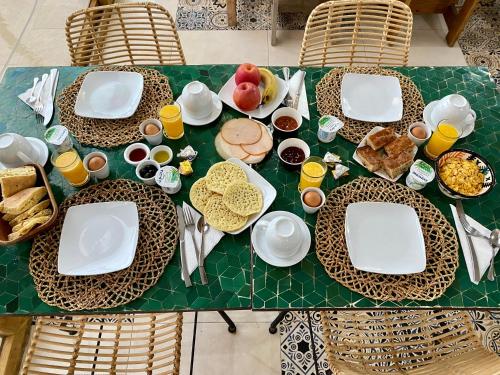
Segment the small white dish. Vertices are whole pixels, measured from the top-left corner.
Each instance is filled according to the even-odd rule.
[[[382,168],[372,173],[374,173],[379,176],[392,182],[396,182],[404,173],[402,173],[394,178],[391,178]],[[365,146],[366,146],[367,142],[367,137],[374,133],[375,133],[385,128],[380,126],[376,126],[369,132],[368,132],[362,140],[357,147],[358,148]],[[355,151],[353,155],[353,159],[361,165],[364,166],[361,160]],[[418,146],[417,148],[416,144],[413,150],[413,156],[415,156],[418,150]],[[400,135],[396,133],[396,137],[400,137]]]
[[[317,212],[325,203],[326,199],[326,197],[324,193],[320,188],[312,187],[308,187],[301,192],[301,198],[302,206],[305,212],[309,214],[313,214]],[[308,192],[312,192],[310,191],[317,192],[321,197],[321,202],[319,206],[313,207],[312,207],[308,205],[304,202],[304,195]]]
[[[135,169],[136,176],[140,181],[147,185],[156,185],[155,176],[158,171],[161,167],[159,163],[154,160],[142,160],[136,167],[136,171]],[[152,177],[142,177],[140,173],[141,169],[149,165],[153,166],[156,170]]]
[[[199,119],[193,117],[190,113],[185,107],[183,100],[182,95],[178,97],[177,102],[181,106],[182,118],[183,122],[189,125],[194,126],[200,126],[207,125],[211,123],[217,119],[220,115],[222,111],[222,103],[216,93],[210,91],[211,96],[212,100],[212,109],[209,115],[203,118]]]
[[[435,123],[432,119],[432,114],[435,108],[440,101],[438,100],[431,102],[427,104],[425,108],[424,107],[423,117],[425,124],[429,126],[433,132],[436,130],[438,123]],[[469,135],[474,131],[475,125],[475,120],[469,124],[466,125],[462,123],[457,125],[459,128],[463,129],[462,133],[460,137],[461,138],[467,137]]]
[[[143,87],[143,76],[135,72],[105,71],[95,71],[87,74],[82,84],[77,96],[74,109],[76,114],[83,117],[105,119],[117,119],[130,117],[136,110],[142,97]]]
[[[423,272],[426,267],[426,256],[424,239],[418,216],[412,207],[400,204],[381,202],[358,202],[349,204],[346,210],[345,221],[345,236],[349,257],[354,267],[363,271],[383,274],[402,275]]]
[[[424,144],[427,140],[429,140],[432,134],[432,131],[428,125],[423,122],[416,122],[411,124],[408,128],[407,135],[410,140],[418,147],[419,147]],[[421,127],[425,132],[425,138],[419,138],[415,137],[412,133],[412,130],[417,127]]]
[[[280,160],[284,165],[288,169],[300,169],[301,165],[303,161],[299,163],[291,163],[283,159],[281,155],[284,150],[290,147],[296,147],[301,149],[304,153],[304,160],[310,157],[310,148],[308,144],[304,141],[298,138],[287,138],[279,143],[277,150],[277,153]]]
[[[139,130],[141,134],[146,140],[149,143],[154,146],[161,144],[163,139],[163,127],[162,122],[156,119],[151,118],[142,122],[139,126]],[[160,130],[158,132],[152,135],[147,135],[145,132],[145,127],[150,124],[151,124],[155,126]]]
[[[137,207],[134,202],[121,202],[117,201],[87,204],[70,207],[67,212],[63,224],[59,246],[58,257],[58,272],[65,275],[78,276],[84,276],[111,273],[129,267],[134,259],[139,233],[139,221]]]
[[[172,149],[168,146],[164,145],[158,145],[152,149],[149,156],[151,160],[158,162],[160,166],[164,166],[168,164],[172,161],[173,157],[173,153]],[[159,162],[159,161],[155,159],[155,154],[160,151],[165,151],[169,154],[169,158],[165,161],[163,162]]]
[[[248,182],[253,184],[258,187],[262,194],[263,200],[263,205],[262,210],[258,213],[250,215],[245,226],[235,231],[226,232],[233,235],[241,233],[249,227],[261,217],[271,205],[275,199],[277,194],[276,189],[264,178],[260,174],[250,167],[244,162],[239,159],[235,158],[231,158],[227,160],[227,161],[237,165],[237,166],[241,167],[246,174],[248,179]]]
[[[142,143],[133,143],[126,148],[124,152],[124,158],[127,163],[131,165],[136,166],[141,162],[148,159],[150,154],[150,150],[148,146]],[[143,149],[146,154],[146,156],[142,159],[138,161],[134,161],[130,160],[130,154],[136,149]]]
[[[372,122],[391,122],[401,120],[403,113],[403,105],[402,94],[399,80],[395,77],[379,75],[350,73],[346,73],[342,78],[341,87],[341,101],[342,111],[345,116],[356,120]]]
[[[271,120],[274,130],[285,135],[288,133],[297,133],[302,124],[302,116],[298,110],[290,107],[282,107],[273,112],[272,117],[271,115]],[[284,130],[278,127],[275,123],[277,119],[284,116],[291,117],[296,121],[298,126],[292,130]]]
[[[264,262],[277,267],[287,267],[292,266],[300,262],[308,254],[311,244],[311,236],[308,228],[304,221],[298,216],[286,211],[274,211],[263,216],[262,219],[257,222],[252,231],[251,239],[253,247],[256,253]],[[266,225],[260,225],[261,221],[269,222],[278,217],[286,217],[294,221],[300,232],[301,238],[301,242],[295,251],[287,257],[284,257],[272,248],[267,241],[265,235],[266,229]]]
[[[277,82],[277,89],[278,91],[276,97],[270,102],[264,105],[260,105],[259,107],[254,110],[250,111],[243,111],[237,107],[233,100],[233,92],[236,87],[235,76],[234,74],[226,83],[221,89],[218,94],[219,98],[226,104],[232,108],[253,118],[257,118],[261,119],[266,117],[270,115],[282,102],[286,96],[288,92],[288,84],[282,79],[276,76]]]
[[[102,152],[99,151],[95,151],[90,153],[85,156],[83,160],[84,168],[86,169],[90,176],[99,179],[104,179],[108,177],[110,172],[108,158],[106,154]],[[105,163],[100,169],[96,170],[91,170],[88,165],[89,160],[95,156],[103,158],[105,161]]]

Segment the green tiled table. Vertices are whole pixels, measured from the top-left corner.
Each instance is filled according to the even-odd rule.
[[[287,172],[279,167],[278,156],[274,156],[256,169],[278,189],[277,198],[270,209],[291,211],[304,219],[308,225],[314,242],[307,256],[301,263],[289,268],[279,268],[268,265],[257,257],[253,256],[253,295],[252,306],[254,310],[316,309],[341,308],[437,307],[450,308],[498,308],[500,304],[499,276],[494,282],[487,281],[486,276],[477,286],[470,282],[462,253],[459,249],[459,265],[454,282],[441,297],[432,302],[406,301],[395,303],[372,300],[350,290],[329,277],[315,255],[314,234],[316,216],[303,213],[297,186],[300,174]],[[421,91],[426,104],[451,93],[459,93],[467,97],[477,114],[476,131],[465,139],[458,141],[455,146],[469,148],[478,152],[490,161],[496,171],[500,173],[500,95],[485,68],[461,67],[457,68],[409,67],[396,69],[413,80]],[[351,159],[356,146],[338,136],[331,144],[318,144],[316,133],[319,116],[315,103],[315,86],[329,69],[307,68],[306,85],[312,120],[304,123],[299,136],[311,144],[311,154],[321,156],[330,151],[340,155],[350,168],[350,176],[336,181],[328,173],[322,187],[327,194],[334,188],[359,176],[374,176]],[[500,227],[500,200],[497,187],[488,196],[464,202],[465,211],[490,229]],[[439,192],[436,181],[420,191],[444,213],[448,220],[453,223],[449,205],[453,201]],[[500,257],[496,257],[496,275],[500,274]],[[425,158],[419,150],[418,157]]]
[[[374,302],[350,291],[328,277],[316,257],[313,246],[305,259],[299,265],[281,269],[269,266],[254,256],[251,282],[249,232],[234,237],[226,236],[206,260],[210,283],[208,287],[201,286],[198,274],[194,273],[195,288],[186,289],[180,280],[179,259],[175,256],[158,283],[139,299],[125,306],[109,311],[168,311],[216,309],[303,309],[372,307],[377,306],[390,307],[396,304]],[[499,95],[485,70],[478,68],[400,68],[402,73],[410,76],[422,90],[426,103],[452,92],[464,93],[478,114],[477,132],[457,144],[473,148],[486,157],[497,169],[499,163],[498,146]],[[28,271],[29,243],[0,249],[0,313],[33,314],[46,314],[60,311],[39,301]],[[0,88],[0,131],[15,131],[27,136],[42,137],[44,128],[35,123],[32,112],[15,97],[31,84],[33,76],[46,72],[49,68],[15,68],[7,70]],[[314,86],[329,69],[309,68],[305,82],[309,98],[311,121],[303,124],[299,136],[310,143],[312,154],[322,155],[329,150],[341,155],[351,168],[351,176],[335,183],[330,175],[323,186],[327,191],[360,175],[369,176],[369,172],[352,162],[353,145],[339,137],[329,145],[318,144],[316,134],[318,115],[315,104]],[[212,145],[220,124],[240,114],[224,106],[223,114],[215,123],[203,128],[186,128],[186,135],[181,141],[166,141],[175,151],[189,143],[201,152],[194,165],[196,174],[183,180],[183,190],[173,198],[176,203],[186,200],[189,187],[198,177],[204,175],[210,164],[219,160]],[[481,282],[478,287],[470,284],[462,256],[456,280],[443,297],[428,305],[448,307],[497,307],[500,301],[498,282]],[[303,214],[297,189],[298,173],[283,171],[275,153],[255,168],[277,188],[278,196],[270,210],[289,210],[304,218],[313,234],[316,217]],[[156,67],[169,77],[176,98],[184,85],[195,78],[204,82],[214,91],[218,91],[235,70],[235,65]],[[498,227],[499,206],[496,191],[485,198],[465,203],[466,211],[489,227]],[[134,171],[122,159],[123,147],[107,151],[113,171],[111,177],[135,178]],[[75,192],[48,164],[46,167],[58,201]],[[434,183],[423,191],[450,219],[449,200],[439,193]],[[58,92],[86,69],[65,67],[61,71]],[[420,306],[419,302],[404,302],[398,306]],[[77,145],[78,149],[84,154],[94,149]],[[52,124],[58,123],[57,111]],[[253,281],[253,291],[249,284]]]

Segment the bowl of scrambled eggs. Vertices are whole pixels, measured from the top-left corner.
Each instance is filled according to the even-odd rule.
[[[472,151],[464,149],[453,149],[443,153],[436,159],[435,166],[439,189],[447,196],[454,199],[467,199],[482,196],[492,190],[496,182],[494,171],[490,164],[484,158]]]

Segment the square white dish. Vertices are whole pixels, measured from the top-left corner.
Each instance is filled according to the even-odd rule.
[[[221,89],[218,94],[218,95],[222,102],[223,102],[232,108],[238,111],[254,118],[264,118],[270,115],[274,110],[278,108],[286,96],[288,92],[288,86],[284,80],[276,76],[277,81],[278,91],[276,97],[270,102],[264,105],[259,106],[258,108],[252,111],[243,111],[237,107],[233,100],[233,92],[236,87],[235,76],[234,74],[225,84]]]
[[[231,158],[227,160],[227,161],[237,165],[243,169],[247,175],[248,181],[258,187],[262,193],[263,201],[263,205],[262,210],[258,213],[250,215],[245,226],[236,231],[226,232],[232,234],[238,234],[244,231],[260,218],[267,210],[271,205],[275,199],[277,194],[276,189],[264,178],[257,172],[251,168],[245,163],[239,159],[235,158]]]
[[[66,214],[63,224],[59,246],[58,259],[58,272],[65,275],[82,276],[103,274],[117,271],[129,267],[133,260],[135,255],[139,232],[139,221],[137,207],[134,202],[117,202],[107,202],[87,204],[70,207]]]
[[[398,275],[418,273],[424,271],[426,267],[426,256],[424,239],[418,216],[412,207],[400,204],[381,202],[359,202],[348,205],[345,218],[345,234],[348,253],[353,266],[359,270],[376,273]]]
[[[399,175],[394,178],[391,178],[383,169],[379,169],[379,170],[371,173],[373,173],[379,176],[392,182],[396,182],[404,173],[399,174]],[[368,132],[362,140],[357,147],[358,148],[366,146],[368,136],[377,132],[384,129],[384,127],[379,126],[375,126],[370,132]],[[364,165],[359,157],[358,157],[356,150],[353,155],[353,159],[357,162],[364,167]],[[413,150],[413,156],[417,155],[418,150],[419,149],[415,146]],[[396,133],[396,137],[400,137],[400,135]]]
[[[399,80],[395,77],[378,75],[350,73],[346,73],[342,78],[341,87],[341,98],[342,112],[346,117],[357,120],[371,122],[391,122],[401,120],[403,113],[403,106],[402,93]]]
[[[74,111],[78,116],[101,119],[114,119],[127,118],[134,114],[140,102],[142,96],[144,79],[141,74],[134,72],[106,71],[96,71],[88,73],[85,77],[76,99]]]

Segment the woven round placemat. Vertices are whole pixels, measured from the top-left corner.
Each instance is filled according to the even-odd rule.
[[[344,126],[339,132],[340,135],[349,141],[358,144],[373,127],[381,125],[379,123],[365,122],[352,119],[345,117],[342,112],[341,97],[341,83],[345,73],[377,74],[381,75],[397,77],[399,79],[403,98],[403,116],[401,120],[396,122],[384,123],[383,126],[390,126],[394,127],[395,131],[401,135],[406,134],[409,126],[413,123],[422,120],[423,111],[425,106],[421,93],[411,79],[393,70],[376,67],[344,67],[333,69],[326,74],[316,86],[316,96],[318,112],[322,115],[331,115],[335,116],[344,122]]]
[[[167,77],[163,75],[156,70],[130,66],[100,66],[99,68],[87,71],[81,75],[70,85],[64,89],[57,99],[57,105],[60,110],[60,121],[80,143],[100,147],[113,147],[135,142],[143,138],[139,131],[139,126],[141,122],[149,118],[157,118],[161,107],[172,102],[173,96]],[[136,111],[132,116],[124,119],[96,119],[77,116],[74,111],[75,102],[79,91],[85,77],[90,71],[123,71],[140,73],[144,79],[142,98]]]
[[[315,233],[316,239],[316,253],[329,276],[351,290],[373,299],[387,301],[399,301],[406,299],[431,301],[441,296],[454,280],[458,262],[458,243],[454,229],[441,212],[425,197],[404,185],[392,183],[384,179],[360,177],[333,190],[328,197],[318,216]],[[345,238],[345,215],[347,206],[351,203],[368,201],[400,203],[413,207],[418,215],[424,238],[427,258],[425,271],[416,274],[402,275],[387,275],[361,271],[354,268],[348,254]]]
[[[156,283],[175,252],[178,236],[175,206],[167,194],[157,187],[151,187],[128,180],[120,179],[107,181],[87,188],[66,199],[60,207],[60,214],[56,223],[50,230],[36,237],[31,250],[29,267],[39,296],[45,303],[70,311],[92,309],[106,309],[125,304],[136,299]],[[112,273],[93,276],[70,276],[59,274],[57,270],[58,250],[62,227],[67,210],[72,206],[107,201],[131,201],[136,203],[139,216],[139,237],[134,260],[128,268]]]

